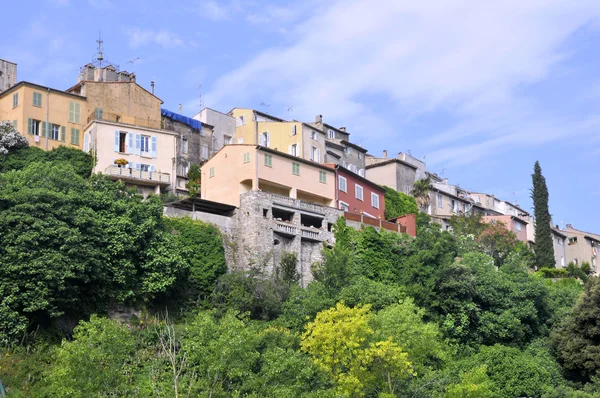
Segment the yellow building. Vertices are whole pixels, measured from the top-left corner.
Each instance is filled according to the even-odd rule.
[[[17,130],[27,137],[30,145],[46,150],[50,150],[61,145],[82,148],[82,132],[86,122],[82,111],[86,106],[86,98],[80,95],[75,94],[27,82],[20,82],[0,94],[0,120],[12,121]]]
[[[325,166],[272,149],[254,145],[243,144],[225,146],[200,168],[202,181],[201,192],[202,199],[229,204],[240,207],[240,194],[252,191],[261,191],[285,197],[333,207],[335,198],[335,170]]]
[[[324,163],[325,155],[325,133],[319,129],[308,124],[296,121],[287,121],[255,110],[242,108],[235,108],[228,113],[235,118],[237,144],[254,144],[269,148],[294,156],[320,163]]]

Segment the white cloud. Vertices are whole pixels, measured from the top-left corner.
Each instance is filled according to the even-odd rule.
[[[455,121],[455,125],[421,143],[441,162],[469,162],[517,142],[532,145],[562,138],[570,131],[585,133],[598,120],[592,119],[573,129],[572,120],[545,112],[537,98],[531,98],[524,89],[549,77],[555,67],[572,55],[561,52],[561,45],[576,31],[597,20],[600,13],[600,3],[592,0],[570,1],[549,0],[480,2],[461,0],[442,2],[432,0],[417,2],[382,0],[375,4],[368,0],[337,0],[317,12],[294,31],[292,45],[265,49],[247,63],[221,77],[207,96],[214,106],[229,106],[259,100],[282,105],[294,104],[295,118],[309,119],[321,112],[327,120],[348,125],[354,138],[379,138],[393,133],[420,117],[442,111]],[[384,117],[387,113],[364,97],[377,97],[379,103],[391,104],[396,113],[393,121]]]
[[[128,30],[127,34],[129,38],[129,46],[133,48],[137,48],[149,45],[150,44],[155,44],[165,48],[169,48],[180,47],[185,45],[184,41],[177,34],[164,29],[157,31],[150,29],[141,29],[136,27]]]
[[[198,9],[200,16],[205,17],[213,21],[222,21],[227,20],[232,18],[233,14],[237,13],[242,10],[241,3],[237,0],[228,1],[206,0],[201,0],[198,4]]]

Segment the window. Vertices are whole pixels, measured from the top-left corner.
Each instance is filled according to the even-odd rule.
[[[569,237],[568,244],[570,245],[577,244],[577,237],[571,237],[570,239]]]
[[[295,175],[300,175],[300,164],[295,162],[293,162],[292,165],[292,173]]]
[[[238,143],[239,144],[243,144],[243,138],[238,138],[237,144]]]
[[[316,156],[317,148],[313,146],[311,146],[310,153],[310,160],[315,161],[317,161]]]
[[[339,208],[344,211],[348,212],[349,210],[349,204],[348,204],[344,202],[340,201],[339,204]]]
[[[42,94],[37,92],[34,92],[33,95],[33,106],[40,107],[42,106]]]
[[[297,126],[296,125],[292,125],[292,130],[291,135],[294,136],[295,136],[297,132],[296,130]]]
[[[207,159],[209,158],[208,147],[207,145],[202,145],[201,148],[201,158],[203,159]]]
[[[70,102],[69,105],[69,122],[76,123],[80,123],[80,103]]]
[[[324,171],[319,171],[319,182],[322,183],[326,183],[326,172]]]
[[[344,160],[342,164],[342,165],[344,168],[348,168],[348,165],[346,161]]]
[[[329,139],[335,139],[335,134],[334,130],[330,129],[328,129],[328,135]]]
[[[228,145],[232,143],[232,137],[230,136],[224,135],[224,145]]]
[[[251,153],[248,152],[244,153],[243,158],[243,163],[247,163],[250,162],[250,154]]]
[[[559,245],[564,246],[564,239],[563,239],[559,237],[558,239],[557,237],[557,241]]]
[[[294,156],[299,156],[298,153],[298,144],[292,144],[294,145],[290,145],[290,148],[289,153]]]
[[[358,159],[362,159],[362,153],[361,152],[357,152]]]
[[[563,266],[564,268],[565,262],[564,258],[562,255],[561,258],[561,266]]]
[[[142,157],[143,156],[149,156],[150,149],[149,146],[150,141],[150,137],[145,135],[141,135],[140,148]]]
[[[355,194],[356,198],[362,201],[363,199],[363,187],[357,184],[355,186]]]
[[[451,202],[451,208],[453,212],[456,212],[456,203],[454,199],[452,199]]]
[[[214,172],[214,167],[211,167],[209,171],[209,176],[210,178],[214,177],[215,173]]]
[[[17,120],[13,120],[12,122],[14,129],[18,131],[18,122]]]
[[[345,149],[346,153],[351,154],[353,153],[352,148],[350,147],[346,147]]]
[[[79,129],[71,128],[71,144],[75,145],[79,145],[80,143],[80,131]]]
[[[264,157],[264,162],[265,166],[270,167],[272,167],[272,155],[268,154],[265,154]]]
[[[371,199],[372,207],[379,209],[379,195],[375,194],[376,193],[371,193]]]
[[[359,176],[364,177],[365,175],[364,169],[359,169],[358,172]]]
[[[347,192],[347,181],[345,177],[339,176],[338,179],[339,190],[343,192]]]
[[[94,113],[94,118],[100,120],[104,119],[103,118],[103,109],[101,108],[95,108]]]
[[[354,165],[350,165],[350,170],[355,173],[359,172],[358,171],[358,170],[357,166]]]
[[[184,138],[183,140],[182,138],[182,153],[184,154],[188,154],[188,140]]]
[[[259,141],[259,145],[266,147],[269,147],[270,145],[270,136],[269,132],[264,132],[260,134]]]
[[[315,131],[311,131],[310,137],[315,140],[318,141],[318,133]]]
[[[521,224],[517,222],[516,227],[516,229],[519,233],[521,230]]]
[[[437,195],[438,208],[443,208],[443,198],[441,194],[439,192]]]
[[[50,137],[48,138],[59,141],[59,134],[60,126],[53,124],[51,126]]]
[[[37,120],[32,119],[28,119],[28,133],[34,135],[40,135],[40,128],[41,122]]]
[[[236,126],[238,126],[238,127],[246,124],[246,119],[245,115],[240,115],[236,120]]]
[[[18,105],[18,93],[14,93],[16,94],[13,94],[13,108],[16,108]]]

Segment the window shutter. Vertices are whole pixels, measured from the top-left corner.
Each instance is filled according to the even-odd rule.
[[[156,158],[157,156],[157,139],[154,135],[152,138],[152,149],[151,154],[152,158]]]
[[[316,161],[319,163],[321,163],[320,149],[317,149],[316,156]]]
[[[61,126],[61,141],[64,142],[66,141],[66,128],[65,126]]]
[[[84,152],[88,152],[89,148],[89,134],[85,133],[84,136]]]
[[[269,147],[270,147],[270,132],[267,132],[266,135],[266,146]]]
[[[47,129],[47,124],[44,120],[44,122],[42,122],[42,137],[46,137]]]
[[[80,105],[79,103],[75,103],[75,123],[80,123]]]
[[[155,165],[153,164],[151,164],[149,168],[150,173],[151,172],[154,172],[155,170]]]
[[[119,131],[115,131],[114,136],[114,150],[115,152],[119,152]]]
[[[135,165],[135,169],[137,170],[141,170],[141,164],[139,163],[134,163]]]
[[[292,154],[292,149],[293,145],[289,145],[288,152],[291,156]]]
[[[141,153],[140,146],[141,148],[141,138],[140,134],[136,134],[135,137],[136,142],[135,147],[135,155],[140,155]]]
[[[32,119],[30,118],[28,118],[28,134],[32,135],[33,133],[32,123]]]
[[[127,153],[129,154],[133,154],[134,147],[133,146],[133,134],[131,133],[127,133],[126,140],[127,138]]]

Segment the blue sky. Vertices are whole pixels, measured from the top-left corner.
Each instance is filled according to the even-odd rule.
[[[24,0],[4,7],[0,34],[0,57],[18,63],[18,78],[63,89],[75,84],[79,68],[94,57],[98,31],[102,32],[106,58],[124,70],[136,72],[139,83],[148,88],[152,79],[156,82],[156,93],[172,111],[182,104],[184,114],[193,115],[199,110],[200,93],[205,105],[226,112],[233,107],[251,107],[280,117],[309,121],[321,113],[328,124],[347,127],[352,139],[376,155],[386,148],[390,154],[410,150],[415,157],[424,157],[430,170],[469,190],[489,192],[531,210],[529,194],[533,164],[539,159],[550,190],[550,210],[556,223],[571,223],[582,230],[600,231],[600,132],[600,2],[596,0],[558,1],[546,0],[481,2],[475,1],[313,0],[264,2],[227,0],[169,1],[144,0]]]

